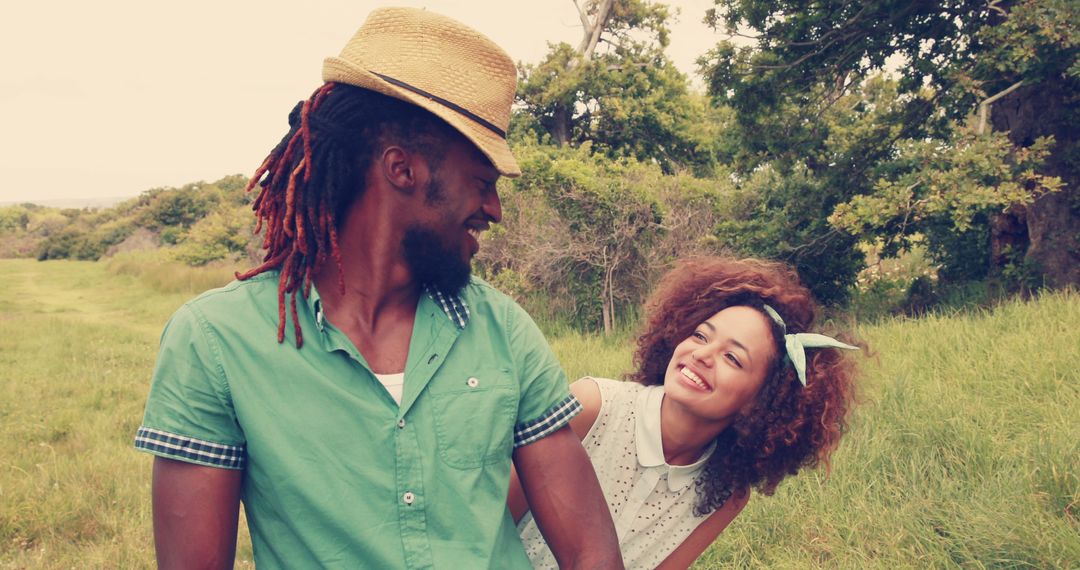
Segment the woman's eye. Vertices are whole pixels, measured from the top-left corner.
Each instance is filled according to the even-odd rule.
[[[742,368],[742,365],[738,358],[733,354],[732,353],[728,353],[724,356],[736,366],[739,368]]]
[[[705,336],[702,332],[698,331],[696,331],[692,334],[692,338],[702,341],[706,341],[707,340]]]

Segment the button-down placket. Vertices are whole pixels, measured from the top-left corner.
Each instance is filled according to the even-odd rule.
[[[431,549],[427,534],[426,495],[422,476],[424,471],[419,436],[408,416],[413,406],[445,359],[461,331],[450,319],[442,318],[441,310],[426,296],[418,305],[418,313],[432,317],[431,337],[426,338],[419,327],[415,327],[405,374],[406,380],[395,432],[395,473],[396,489],[400,498],[398,505],[400,533],[404,549],[406,565],[410,568],[430,568],[433,564]]]
[[[633,526],[635,520],[651,494],[655,491],[660,478],[662,467],[653,467],[647,469],[639,480],[635,483],[628,496],[625,505],[616,522],[616,530],[618,538],[622,540]]]

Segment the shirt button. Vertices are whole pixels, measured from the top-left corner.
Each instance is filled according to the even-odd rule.
[[[403,496],[403,500],[406,505],[410,505],[414,502],[415,498],[414,494],[411,492],[406,492]]]
[[[479,383],[479,380],[475,377],[470,377],[467,381],[466,383],[468,387],[473,388],[477,387]]]
[[[406,424],[406,421],[403,419],[405,418],[402,418],[398,420],[397,425],[400,428],[404,428]]]

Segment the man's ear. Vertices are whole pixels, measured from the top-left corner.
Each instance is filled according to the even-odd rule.
[[[383,176],[392,187],[401,192],[411,195],[418,186],[422,175],[421,171],[426,165],[417,154],[409,152],[399,146],[389,146],[382,152],[379,165]]]

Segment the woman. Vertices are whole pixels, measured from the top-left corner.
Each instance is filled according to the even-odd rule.
[[[810,295],[787,266],[762,261],[706,258],[684,262],[664,276],[646,306],[646,328],[638,339],[632,383],[586,377],[570,386],[585,410],[570,422],[593,463],[614,519],[626,568],[688,568],[747,504],[751,488],[770,496],[784,477],[827,460],[845,428],[845,417],[852,399],[853,366],[836,348],[856,348],[811,332],[816,310]],[[557,565],[527,511],[528,506],[514,473],[508,502],[533,565],[541,569]]]

